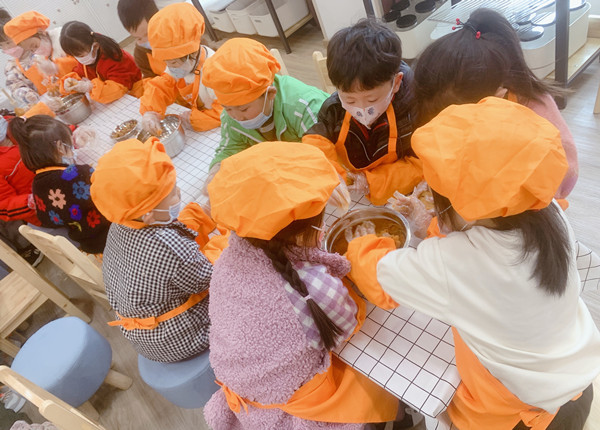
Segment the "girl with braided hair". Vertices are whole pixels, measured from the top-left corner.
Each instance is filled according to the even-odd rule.
[[[364,320],[364,302],[346,288],[341,279],[349,272],[350,266],[345,257],[319,250],[319,228],[322,224],[325,206],[340,180],[335,170],[320,149],[302,143],[282,142],[263,142],[225,159],[219,171],[208,187],[212,216],[217,223],[232,230],[228,246],[215,263],[210,289],[209,315],[211,320],[210,355],[211,364],[222,389],[215,393],[203,410],[209,426],[215,430],[260,429],[317,429],[354,430],[363,429],[366,423],[393,421],[397,416],[399,400],[333,356],[330,351],[351,336]]]

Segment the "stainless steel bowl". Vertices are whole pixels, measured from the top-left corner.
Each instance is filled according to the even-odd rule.
[[[90,104],[85,94],[81,93],[76,93],[65,96],[61,99],[62,105],[60,109],[56,113],[59,119],[68,124],[77,124],[86,119],[92,112]]]
[[[114,129],[110,136],[114,140],[117,142],[129,139],[137,136],[139,132],[138,125],[138,121],[134,119],[131,119],[120,124]]]
[[[329,252],[337,252],[341,254],[345,253],[347,249],[347,242],[345,236],[345,231],[349,229],[353,229],[359,224],[366,221],[374,222],[378,236],[385,232],[379,231],[377,227],[382,227],[387,223],[392,229],[397,228],[399,235],[404,234],[405,238],[404,242],[400,244],[399,248],[407,247],[411,239],[411,233],[408,222],[403,215],[393,210],[382,207],[371,207],[349,211],[333,223],[326,233],[323,242],[323,248]]]
[[[172,158],[181,152],[185,144],[185,133],[180,119],[178,115],[169,114],[161,122],[161,128],[162,132],[160,136],[157,136],[165,148],[167,154]],[[143,129],[137,136],[138,140],[144,142],[154,135]]]

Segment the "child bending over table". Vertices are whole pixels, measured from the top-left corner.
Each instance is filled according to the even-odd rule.
[[[346,255],[352,264],[351,276],[359,288],[372,303],[387,309],[405,305],[452,325],[456,352],[456,363],[462,381],[447,411],[457,428],[498,429],[581,429],[589,412],[592,398],[592,382],[600,372],[600,334],[580,294],[581,285],[576,262],[576,246],[573,232],[563,212],[552,200],[568,167],[558,128],[526,107],[497,97],[488,97],[476,104],[451,105],[415,132],[412,141],[414,150],[422,161],[425,179],[431,188],[440,229],[447,237],[426,239],[416,248],[395,249],[393,240],[369,234],[351,241]]]
[[[60,36],[60,43],[63,49],[68,55],[72,55],[78,62],[72,73],[67,74],[60,79],[66,93],[74,92],[89,93],[91,99],[103,103],[109,103],[118,99],[128,93],[139,98],[143,92],[142,76],[132,56],[121,48],[114,39],[95,32],[86,24],[78,21],[69,21],[62,28]]]
[[[196,233],[177,220],[181,203],[180,193],[176,183],[176,173],[172,162],[158,139],[152,138],[143,143],[135,139],[119,142],[100,159],[92,178],[91,194],[100,211],[113,223],[109,232],[103,259],[103,273],[108,300],[117,313],[118,320],[108,324],[120,326],[123,334],[133,345],[138,353],[153,361],[176,362],[193,356],[207,349],[209,339],[208,288],[213,266],[200,251],[195,240]]]
[[[414,125],[416,108],[412,87],[412,71],[402,60],[401,42],[396,33],[385,26],[372,20],[362,20],[353,26],[338,31],[329,41],[327,49],[327,65],[329,77],[338,90],[325,101],[319,113],[317,124],[307,131],[302,141],[318,146],[347,178],[349,189],[365,194],[374,205],[382,205],[397,191],[408,194],[422,179],[421,164],[415,156],[410,143]]]
[[[74,156],[73,139],[70,128],[62,122],[45,115],[35,115],[28,119],[18,117],[11,120],[9,130],[13,137],[17,141],[23,162],[27,168],[35,173],[32,191],[38,219],[43,227],[55,229],[66,228],[71,239],[79,244],[82,251],[89,253],[98,254],[103,252],[110,223],[97,209],[90,196],[90,178],[94,168],[86,164],[79,164]]]
[[[364,321],[364,302],[348,290],[341,280],[351,268],[344,257],[319,249],[319,229],[322,225],[325,205],[340,181],[337,172],[321,151],[309,145],[287,142],[263,142],[225,159],[208,187],[213,220],[232,231],[228,246],[216,262],[211,283],[211,299],[209,310],[211,320],[210,361],[222,389],[216,392],[203,410],[210,427],[216,430],[257,429],[363,429],[364,423],[391,421],[396,417],[399,403],[398,399],[332,355],[331,350],[351,336]]]
[[[415,89],[418,102],[419,124],[425,124],[450,104],[475,103],[487,96],[496,95],[525,105],[554,124],[560,131],[562,144],[567,156],[569,167],[555,196],[558,200],[566,198],[575,185],[578,177],[578,167],[577,152],[573,137],[552,96],[556,94],[557,90],[535,76],[526,63],[518,36],[510,23],[498,12],[483,8],[474,11],[466,23],[458,22],[455,31],[437,40],[427,47],[419,57],[415,69]]]

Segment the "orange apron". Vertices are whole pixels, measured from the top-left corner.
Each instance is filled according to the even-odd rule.
[[[337,142],[335,143],[336,151],[344,166],[351,167],[351,171],[360,171],[369,170],[385,163],[387,164],[392,163],[398,159],[397,156],[396,149],[398,133],[393,105],[390,103],[386,111],[389,126],[388,151],[386,155],[374,161],[369,165],[359,169],[356,168],[350,163],[345,145],[345,143],[350,126],[350,122],[352,117],[350,113],[346,111]]]
[[[452,328],[454,339],[457,367],[462,380],[448,409],[451,420],[461,430],[475,429],[498,430],[512,429],[521,421],[532,430],[545,430],[557,413],[552,414],[542,409],[531,406],[521,401],[485,368],[460,337],[456,329]],[[582,394],[578,394],[573,400],[577,399]]]
[[[19,69],[27,79],[33,83],[36,88],[37,92],[41,95],[47,92],[47,87],[43,83],[44,77],[39,71],[35,65],[32,65],[29,69],[25,70],[20,63],[19,59],[15,59],[15,63]]]
[[[111,321],[107,323],[110,326],[122,326],[126,330],[132,330],[136,329],[149,330],[155,329],[160,323],[176,317],[202,301],[208,294],[208,289],[199,293],[192,294],[186,302],[172,310],[157,317],[137,318],[126,318],[117,313],[119,320]]]
[[[179,92],[181,96],[191,107],[191,109],[203,109],[204,106],[201,100],[199,100],[198,96],[201,78],[201,70],[204,62],[206,58],[206,50],[202,46],[201,51],[201,55],[197,65],[194,71],[195,76],[194,81],[192,85],[187,84],[184,80],[180,79],[177,82],[177,87]]]

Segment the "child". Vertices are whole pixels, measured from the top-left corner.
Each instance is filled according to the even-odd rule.
[[[112,222],[103,259],[103,273],[108,298],[119,319],[109,325],[121,325],[121,331],[132,343],[138,353],[152,360],[164,362],[174,362],[196,355],[207,348],[209,327],[207,296],[212,266],[200,252],[194,239],[196,234],[177,221],[181,201],[174,166],[158,139],[153,138],[144,143],[134,139],[119,142],[100,159],[92,178],[91,194],[100,211]],[[149,321],[156,317],[155,325]]]
[[[363,423],[394,420],[399,400],[331,355],[331,350],[352,335],[357,325],[357,304],[341,281],[350,268],[346,259],[338,254],[329,254],[319,249],[318,236],[326,203],[339,181],[336,171],[320,150],[301,143],[281,142],[262,142],[226,159],[208,188],[212,206],[212,216],[216,222],[232,230],[229,246],[216,261],[211,286],[209,312],[211,320],[210,361],[222,389],[216,392],[203,410],[210,427],[216,430],[257,429],[363,429]]]
[[[142,128],[157,135],[161,132],[160,121],[168,106],[176,101],[179,94],[192,110],[182,115],[183,125],[197,131],[206,131],[220,126],[220,116],[222,109],[219,103],[215,100],[214,93],[201,84],[203,62],[215,52],[200,43],[204,30],[204,18],[195,7],[187,3],[175,3],[165,7],[153,16],[148,23],[148,35],[154,58],[165,61],[167,68],[166,72],[152,79],[145,84],[144,93],[140,100],[140,112],[142,116]]]
[[[62,81],[66,93],[73,92],[90,93],[90,98],[101,103],[109,103],[118,99],[127,93],[139,97],[143,93],[142,76],[131,55],[122,49],[114,39],[94,32],[88,25],[77,21],[70,21],[63,25],[60,36],[60,43],[66,53],[76,58],[78,63],[73,72],[63,76]]]
[[[551,122],[560,130],[562,143],[569,162],[569,169],[557,191],[556,198],[566,198],[575,185],[578,175],[578,164],[576,148],[572,134],[560,113],[552,97],[556,91],[535,76],[526,64],[518,37],[511,25],[500,13],[487,9],[479,9],[474,11],[466,23],[458,25],[456,31],[441,38],[429,45],[419,57],[415,70],[415,85],[419,111],[419,124],[425,124],[447,106],[460,103],[475,103],[485,97],[493,95],[503,96],[527,106]]]
[[[142,74],[143,78],[151,78],[161,75],[165,70],[166,66],[164,61],[155,59],[152,55],[152,48],[149,43],[148,38],[148,23],[153,16],[159,11],[154,0],[119,0],[117,6],[118,14],[122,24],[125,28],[135,39],[136,43],[133,54],[135,62]]]
[[[28,77],[36,86],[40,95],[53,86],[51,78],[55,76],[60,77],[71,72],[77,64],[76,60],[65,53],[62,49],[59,42],[61,27],[57,27],[47,31],[51,20],[36,11],[28,11],[14,18],[5,24],[4,31],[15,43],[31,54],[36,54],[36,69],[31,72]]]
[[[262,141],[301,141],[302,135],[316,123],[319,110],[323,102],[328,96],[325,92],[305,84],[290,76],[283,76],[276,74],[281,66],[265,46],[259,42],[245,38],[233,38],[224,43],[213,56],[207,59],[203,68],[203,84],[214,91],[217,99],[224,109],[221,120],[221,142],[211,163],[211,168],[219,163],[225,158]]]
[[[448,410],[456,428],[498,429],[526,428],[543,429],[554,419],[549,428],[565,428],[557,423],[569,423],[568,429],[581,429],[589,411],[592,394],[591,383],[600,372],[600,334],[579,294],[581,286],[577,268],[575,239],[564,213],[552,199],[568,167],[559,132],[553,125],[524,106],[495,97],[488,97],[477,103],[450,106],[413,134],[413,148],[422,161],[425,178],[432,190],[440,229],[447,237],[425,239],[418,247],[395,250],[391,239],[369,235],[350,241],[347,254],[352,266],[351,276],[360,289],[372,303],[385,308],[406,305],[452,325],[456,350],[456,362],[462,381]]]
[[[410,192],[422,179],[421,165],[411,148],[410,139],[415,119],[415,104],[411,87],[412,71],[401,59],[401,41],[395,33],[383,25],[372,20],[362,20],[353,26],[338,31],[329,42],[327,50],[327,65],[329,77],[338,90],[323,105],[319,114],[319,122],[307,132],[302,141],[320,147],[341,173],[348,170],[349,189],[366,194],[372,203],[378,205],[384,204],[397,190],[403,193]]]
[[[67,125],[46,115],[37,115],[27,119],[17,117],[10,122],[9,129],[13,137],[18,143],[22,159],[26,167],[35,173],[32,190],[38,217],[43,227],[52,228],[66,227],[70,238],[78,243],[84,252],[96,254],[103,252],[110,223],[99,213],[90,196],[90,178],[93,170],[89,165],[77,164],[74,157],[71,131]]]

